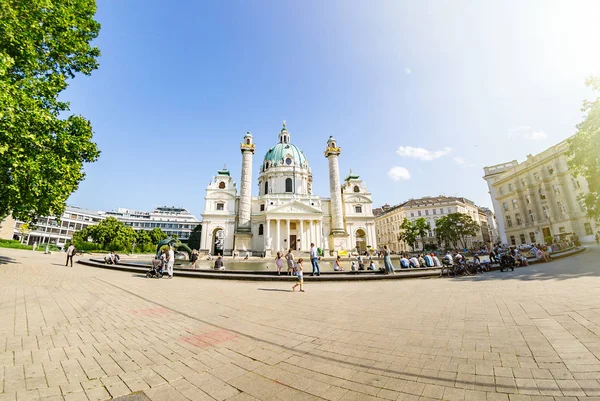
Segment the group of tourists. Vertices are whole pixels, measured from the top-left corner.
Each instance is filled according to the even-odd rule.
[[[284,257],[281,252],[277,252],[275,260],[278,275],[281,275],[285,258],[287,269],[288,275],[296,277],[296,282],[292,288],[292,292],[299,286],[300,292],[305,292],[303,285],[303,268],[304,258],[299,258],[296,262],[291,248],[288,251]],[[311,261],[313,269],[312,276],[316,274],[320,276],[320,270],[318,264],[318,259],[319,257],[314,244],[311,244]]]

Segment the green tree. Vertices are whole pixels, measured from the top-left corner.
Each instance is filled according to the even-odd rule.
[[[166,239],[168,236],[162,229],[157,227],[150,231],[149,234],[151,238],[151,242],[156,245],[162,240]]]
[[[437,220],[436,225],[436,236],[440,245],[445,244],[446,246],[451,245],[456,248],[459,243],[465,248],[467,247],[467,239],[472,236],[475,236],[481,228],[469,215],[462,213],[451,213]]]
[[[583,176],[586,180],[590,190],[585,194],[581,196],[581,200],[584,202],[588,216],[596,221],[600,221],[600,154],[597,149],[600,149],[600,96],[593,101],[585,101],[582,110],[587,114],[583,122],[577,125],[578,132],[568,141],[569,147],[567,153],[569,157],[568,165],[573,173],[574,177]],[[586,80],[586,84],[596,91],[600,91],[600,77],[593,77]]]
[[[136,238],[136,232],[130,227],[119,221],[113,217],[109,217],[96,225],[88,227],[75,234],[73,238],[75,243],[87,242],[87,238],[91,238],[93,243],[99,245],[101,249],[108,250],[131,250],[132,245]]]
[[[17,219],[31,221],[40,215],[62,216],[66,200],[84,178],[83,163],[96,161],[100,153],[92,139],[92,128],[88,120],[79,115],[68,115],[69,103],[61,100],[59,94],[67,88],[67,80],[74,78],[77,73],[88,75],[98,67],[97,57],[100,53],[97,47],[92,47],[90,43],[98,34],[101,25],[93,18],[96,11],[95,0],[32,0],[26,1],[0,0],[0,218],[10,213]]]
[[[142,247],[148,244],[152,244],[152,238],[149,231],[145,230],[140,230],[135,232],[135,241],[136,245],[142,246]]]
[[[192,231],[188,240],[187,244],[189,248],[198,250],[200,249],[201,235],[202,227],[199,223]]]
[[[424,238],[427,234],[430,229],[430,224],[422,217],[410,222],[406,217],[400,226],[401,231],[402,230],[398,236],[399,240],[401,240],[405,242],[414,250],[416,242],[418,238]]]

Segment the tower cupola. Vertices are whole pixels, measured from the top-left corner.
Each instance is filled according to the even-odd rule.
[[[279,137],[279,143],[288,144],[290,143],[290,135],[286,127],[286,122],[284,119],[283,124],[283,126],[280,132]]]

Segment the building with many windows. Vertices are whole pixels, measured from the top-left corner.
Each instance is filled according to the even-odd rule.
[[[594,235],[600,226],[587,217],[585,206],[579,198],[588,191],[588,185],[583,177],[574,178],[569,170],[566,153],[568,145],[566,140],[536,155],[528,155],[526,161],[519,164],[516,160],[484,168],[484,178],[487,182],[495,213],[498,218],[499,231],[503,243],[513,245],[536,243],[543,243],[546,237],[569,233],[576,233],[584,243],[594,241]]]
[[[161,229],[170,236],[177,235],[184,243],[189,237],[191,232],[200,222],[184,208],[160,206],[151,212],[140,212],[119,208],[115,211],[106,212],[89,210],[73,206],[67,206],[59,222],[55,217],[40,217],[35,224],[29,225],[31,229],[23,230],[23,222],[10,219],[5,220],[2,224],[4,237],[18,239],[28,244],[40,244],[47,243],[62,246],[72,238],[74,232],[79,231],[91,225],[95,225],[107,217],[113,217],[136,230],[151,230],[157,227]],[[13,227],[9,230],[5,229],[9,224]]]
[[[425,238],[419,239],[414,250],[422,250],[426,244],[438,244],[435,235],[436,220],[451,213],[465,213],[478,223],[482,229],[477,235],[467,240],[467,247],[488,246],[494,242],[485,211],[466,198],[458,197],[437,196],[435,197],[425,197],[418,199],[412,199],[392,207],[388,205],[376,209],[377,213],[375,220],[377,243],[381,245],[388,245],[392,251],[397,252],[411,251],[410,247],[398,238],[401,231],[400,226],[405,218],[412,221],[422,217],[428,222],[431,228]]]

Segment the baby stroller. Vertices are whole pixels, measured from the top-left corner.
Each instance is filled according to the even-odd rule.
[[[162,278],[163,274],[163,261],[160,259],[153,259],[152,262],[152,268],[147,272],[146,277],[149,278]]]
[[[511,269],[511,271],[514,271],[516,263],[515,258],[511,255],[508,253],[506,253],[501,256],[500,261],[500,271],[503,272],[506,270]]]

